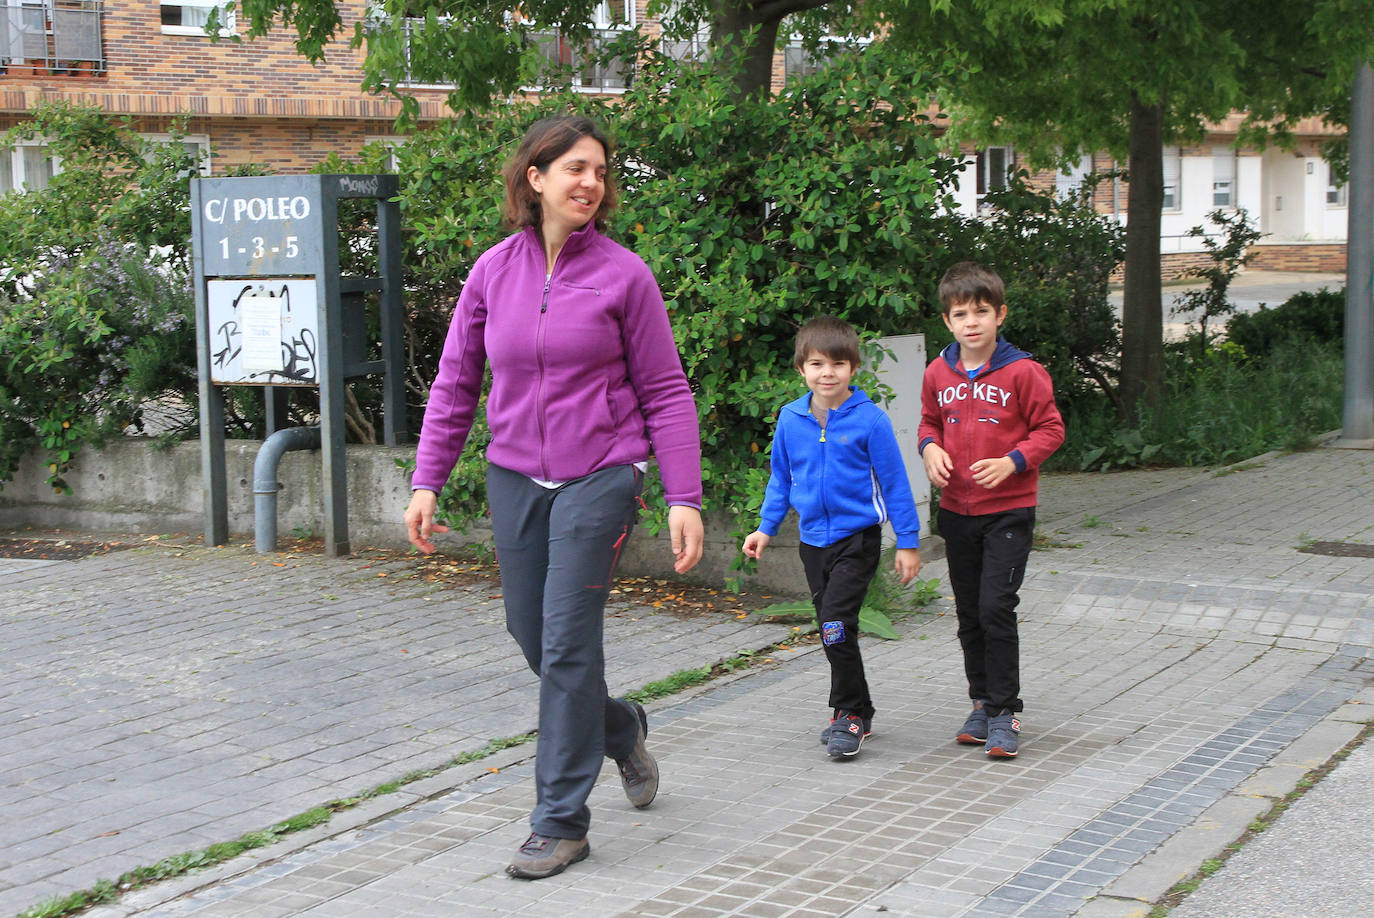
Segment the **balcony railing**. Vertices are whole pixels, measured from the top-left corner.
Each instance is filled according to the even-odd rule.
[[[102,32],[103,0],[0,0],[0,69],[22,66],[56,70],[104,71]]]
[[[569,69],[573,86],[584,90],[600,92],[614,92],[626,89],[633,69],[633,62],[619,57],[603,60],[603,48],[624,33],[624,29],[594,29],[589,39],[583,42],[576,42],[556,32],[535,32],[534,38],[542,56],[549,65]]]

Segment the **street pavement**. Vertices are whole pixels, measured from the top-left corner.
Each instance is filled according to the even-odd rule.
[[[1263,306],[1273,308],[1282,304],[1295,294],[1302,292],[1314,292],[1324,288],[1339,292],[1346,286],[1346,275],[1338,273],[1268,271],[1248,269],[1238,275],[1228,288],[1228,300],[1238,313],[1253,313]],[[1175,315],[1174,310],[1177,299],[1182,293],[1203,288],[1207,284],[1194,281],[1186,283],[1171,283],[1164,285],[1162,293],[1166,337],[1179,338],[1188,334],[1190,322],[1195,328],[1198,317],[1195,311]],[[1122,290],[1118,288],[1110,292],[1108,299],[1119,317],[1123,300]],[[1224,325],[1224,319],[1220,322],[1213,321],[1212,325]]]
[[[866,640],[865,657],[878,708],[872,737],[854,760],[829,761],[816,736],[826,721],[827,663],[814,645],[772,654],[760,666],[650,704],[650,745],[664,772],[659,799],[645,812],[630,808],[610,767],[593,793],[592,857],[557,877],[532,883],[507,879],[502,868],[529,830],[533,743],[421,779],[227,864],[133,891],[88,915],[243,916],[759,916],[1139,916],[1351,741],[1374,716],[1374,452],[1329,448],[1262,457],[1228,468],[1046,477],[1039,520],[1047,546],[1033,554],[1020,605],[1024,711],[1021,756],[1007,762],[952,742],[968,706],[942,559],[926,562],[943,591],[929,613],[902,623],[900,641]],[[75,561],[0,564],[0,914],[240,834],[532,729],[536,687],[502,628],[498,585],[439,586],[416,576],[412,561],[390,557],[255,556],[245,549],[152,545]],[[1295,892],[1314,869],[1291,854],[1296,843],[1351,897],[1340,913],[1356,913],[1374,890],[1348,821],[1323,820],[1336,809],[1370,813],[1369,749],[1363,745],[1183,903],[1178,916],[1322,914],[1323,892],[1243,913],[1224,896],[1253,900],[1244,883]],[[648,605],[616,604],[607,622],[608,677],[615,692],[779,640],[791,627],[718,612],[678,617]]]

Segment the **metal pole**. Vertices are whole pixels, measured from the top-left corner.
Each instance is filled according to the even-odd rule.
[[[1353,85],[1349,134],[1350,186],[1348,221],[1347,297],[1345,315],[1344,354],[1345,369],[1342,435],[1337,445],[1359,448],[1374,448],[1374,71],[1367,62],[1360,64]]]
[[[192,219],[192,250],[197,348],[199,412],[203,497],[205,520],[204,538],[207,545],[222,545],[228,542],[228,519],[227,472],[225,451],[224,398],[222,391],[212,381],[209,316],[204,267],[201,218],[202,210],[202,190],[199,180],[193,179],[190,184]]]

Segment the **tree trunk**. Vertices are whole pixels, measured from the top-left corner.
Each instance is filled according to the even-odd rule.
[[[1161,211],[1163,202],[1163,104],[1145,105],[1133,97],[1129,120],[1128,211],[1122,319],[1122,351],[1120,388],[1124,421],[1135,422],[1141,404],[1155,405],[1163,388],[1163,317],[1160,254]]]
[[[740,59],[735,76],[736,98],[767,96],[771,87],[773,62],[779,19],[776,15],[762,14],[750,0],[715,0],[712,7],[711,50],[713,56],[720,61],[729,61],[737,55]]]

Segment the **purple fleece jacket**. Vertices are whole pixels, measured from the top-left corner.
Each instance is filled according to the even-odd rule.
[[[424,416],[412,486],[437,491],[445,484],[470,431],[487,362],[493,373],[486,414],[492,437],[486,457],[496,465],[542,480],[571,480],[605,468],[656,458],[669,505],[702,506],[699,430],[695,403],[687,382],[658,285],[646,264],[635,254],[599,233],[591,222],[568,238],[546,282],[544,247],[531,226],[498,243],[478,258],[459,297]]]

